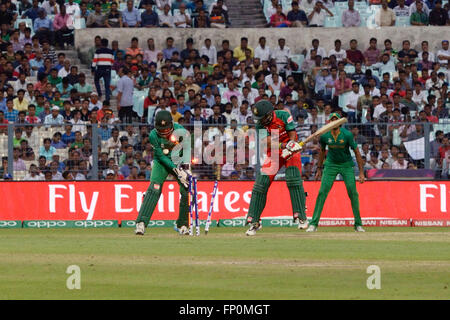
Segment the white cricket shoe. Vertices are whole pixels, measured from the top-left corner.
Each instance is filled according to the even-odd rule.
[[[309,225],[309,226],[306,230],[306,232],[315,232],[317,231],[317,227],[313,225]]]
[[[262,227],[263,226],[259,223],[258,222],[251,224],[250,228],[246,231],[246,235],[249,236],[255,236],[257,231],[261,229]]]
[[[138,235],[144,235],[145,231],[145,226],[144,222],[140,222],[136,224],[135,234]]]
[[[190,234],[189,230],[186,226],[182,226],[182,227],[178,229],[179,234],[182,235],[188,235]]]
[[[307,219],[305,220],[298,219],[298,229],[303,229],[303,230],[308,228],[309,224]]]
[[[355,232],[365,232],[365,231],[362,226],[358,226],[355,228]]]

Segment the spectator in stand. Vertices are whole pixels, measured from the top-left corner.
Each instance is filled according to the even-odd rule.
[[[153,11],[152,5],[148,4],[146,5],[145,6],[145,11],[141,13],[141,23],[142,27],[151,28],[158,27],[159,25],[159,20],[158,15],[157,13]]]
[[[133,106],[133,96],[134,84],[130,77],[130,71],[127,67],[123,67],[119,69],[119,73],[120,79],[117,84],[117,92],[118,90],[117,99],[117,104],[118,102],[117,108],[119,112],[119,118],[122,123],[131,123],[133,119],[134,115],[134,111],[132,110]]]
[[[429,15],[430,11],[430,9],[427,4],[423,3],[423,1],[421,0],[416,0],[412,2],[411,3],[409,7],[410,11],[410,17],[416,10],[417,12],[417,7],[418,3],[422,3],[423,10],[427,16]]]
[[[386,26],[394,26],[395,24],[396,16],[393,10],[388,7],[388,5],[387,0],[382,0],[381,4],[381,8],[376,12],[375,17],[375,23],[379,26],[381,27]]]
[[[405,5],[405,0],[397,0],[397,6],[393,8],[394,14],[395,12],[396,17],[408,17],[410,16],[409,7]]]
[[[102,10],[101,3],[97,1],[94,5],[94,12],[90,13],[87,19],[86,23],[86,27],[91,28],[98,28],[105,27],[105,23],[106,17],[103,13]]]
[[[226,22],[226,18],[224,14],[223,15],[223,10],[217,6],[214,6],[209,18],[210,20],[210,27],[213,28],[220,28],[222,29],[227,27]]]
[[[70,15],[66,13],[66,8],[64,5],[60,5],[59,13],[55,17],[53,23],[53,28],[55,32],[55,37],[60,49],[64,51],[64,46],[66,42],[70,46],[74,46],[74,37],[73,33],[74,29],[73,24],[73,19]]]
[[[405,159],[404,153],[399,152],[397,156],[397,160],[392,163],[392,169],[407,169],[408,165],[408,161],[406,160]]]
[[[167,4],[165,4],[163,9],[163,13],[159,15],[159,23],[160,27],[169,28],[175,27],[174,22],[174,18],[170,12],[170,6]]]
[[[305,12],[303,10],[299,9],[299,5],[297,1],[292,1],[292,10],[288,12],[287,19],[287,20],[291,22],[291,27],[303,27],[308,25],[308,19]]]
[[[418,26],[424,26],[428,25],[428,16],[423,10],[423,6],[425,5],[421,2],[417,2],[417,6],[416,11],[412,13],[410,17],[410,21],[411,25]]]
[[[40,9],[38,12],[38,17],[34,20],[33,27],[36,36],[41,42],[44,38],[48,39],[53,45],[54,41],[53,24],[51,20],[46,17],[46,13],[44,9]]]
[[[436,58],[437,62],[439,62],[440,63],[441,67],[447,67],[449,66],[450,58],[449,41],[447,40],[443,40],[441,44],[442,48],[437,51]]]
[[[323,5],[322,1],[316,1],[314,8],[314,9],[308,16],[309,26],[312,27],[323,27],[324,25],[325,19],[327,15],[332,17],[334,16],[332,12],[326,7]]]
[[[111,8],[108,14],[106,15],[105,20],[105,27],[110,28],[122,28],[123,26],[122,12],[118,11],[118,6],[116,2],[112,2],[111,4]]]
[[[270,17],[270,26],[273,27],[289,27],[291,24],[291,22],[287,20],[287,16],[283,13],[283,9],[281,4],[278,4],[276,8],[276,13],[274,14]]]
[[[435,6],[431,11],[429,15],[429,23],[430,25],[439,26],[443,26],[449,23],[449,15],[448,11],[443,8],[442,7],[442,0],[438,0],[435,2]]]
[[[198,15],[194,16],[196,17],[193,16],[193,22],[194,28],[209,28],[210,26],[210,21],[208,16],[205,10],[199,10]]]
[[[345,10],[342,14],[342,25],[345,27],[359,27],[361,23],[361,21],[359,11],[354,9],[354,0],[349,0],[348,3],[348,10]]]
[[[236,47],[233,52],[233,56],[234,58],[240,60],[238,61],[242,61],[246,59],[245,51],[248,49],[251,51],[251,56],[253,59],[254,55],[254,50],[252,47],[248,46],[248,38],[244,37],[242,37],[240,42],[240,46]]]
[[[370,42],[369,48],[364,52],[365,64],[366,66],[370,66],[378,62],[380,55],[380,51],[381,50],[377,49],[377,39],[375,38],[371,38],[369,44]]]
[[[73,19],[74,19],[80,16],[80,7],[78,3],[76,3],[72,0],[67,0],[69,1],[65,3],[66,11],[66,13]]]
[[[141,15],[138,9],[134,8],[133,0],[127,0],[127,8],[125,8],[122,12],[123,26],[126,27],[140,27],[141,25]]]
[[[356,39],[352,39],[351,41],[350,39],[350,49],[346,51],[347,61],[347,63],[352,65],[356,65],[356,63],[364,63],[365,59],[363,54],[362,53],[358,48],[357,50],[358,43]]]
[[[100,79],[104,78],[103,79],[105,87],[105,100],[108,101],[110,100],[110,89],[111,73],[112,65],[114,62],[113,54],[112,50],[108,48],[108,39],[104,38],[101,41],[101,48],[97,49],[95,53],[94,58],[92,61],[92,72],[94,76],[94,80],[97,91],[100,97],[102,96],[102,93],[100,85]]]
[[[23,19],[28,18],[32,20],[34,22],[35,19],[38,18],[39,12],[41,10],[39,1],[37,0],[33,0],[32,3],[32,7],[27,10],[22,14],[21,18]],[[11,23],[14,19],[15,20],[11,14],[11,18],[10,18],[7,16],[5,21],[10,22],[7,24],[11,25]],[[5,4],[5,11],[7,10]],[[2,7],[4,3],[5,2],[3,2]]]

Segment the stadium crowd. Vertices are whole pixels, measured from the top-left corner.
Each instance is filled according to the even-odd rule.
[[[392,26],[399,25],[403,26],[407,25],[418,26],[446,26],[450,25],[450,7],[448,1],[436,0],[372,0],[368,1],[362,0],[335,1],[329,0],[304,0],[288,2],[275,0],[271,0],[271,3],[267,5],[265,11],[269,27],[351,27],[370,26],[373,18],[373,26]]]
[[[215,48],[210,38],[196,44],[190,37],[182,47],[177,47],[175,40],[168,36],[164,47],[157,47],[151,37],[142,43],[134,37],[128,45],[95,36],[92,54],[91,75],[79,72],[62,51],[57,54],[48,34],[33,34],[20,24],[15,28],[12,20],[1,24],[0,90],[0,147],[3,155],[0,176],[8,180],[7,123],[15,123],[13,134],[13,162],[15,177],[27,180],[82,180],[86,179],[131,180],[148,179],[151,171],[152,147],[148,140],[154,115],[161,110],[170,110],[174,120],[192,130],[193,123],[202,123],[204,130],[211,129],[210,141],[193,141],[195,148],[209,144],[217,133],[223,134],[224,153],[235,152],[238,147],[233,137],[242,134],[254,126],[251,108],[260,99],[270,100],[276,109],[288,111],[297,123],[297,133],[303,139],[327,121],[329,113],[336,111],[348,117],[353,135],[361,150],[366,169],[415,169],[424,167],[424,160],[414,160],[406,150],[405,143],[423,138],[428,123],[436,138],[430,143],[431,165],[439,177],[448,177],[450,158],[449,130],[441,130],[443,121],[449,126],[450,94],[448,89],[450,52],[448,39],[442,40],[439,48],[430,48],[427,41],[412,43],[405,39],[400,47],[394,47],[389,39],[370,39],[369,43],[361,44],[352,39],[347,45],[336,39],[334,48],[321,48],[319,39],[314,39],[310,47],[299,53],[290,52],[289,39],[279,38],[276,46],[269,48],[263,35],[257,43],[249,44],[247,38],[242,37],[239,46],[233,48],[227,39],[221,40],[221,47]],[[217,165],[195,164],[192,169],[201,179],[254,179],[256,159],[246,151],[245,163]],[[304,180],[314,179],[320,144],[315,140],[306,145],[302,156]],[[98,134],[98,177],[93,176],[93,126]],[[136,93],[141,94],[141,111],[136,110]],[[0,6],[0,16],[4,16],[6,3]],[[246,147],[254,150],[254,141],[249,141]]]

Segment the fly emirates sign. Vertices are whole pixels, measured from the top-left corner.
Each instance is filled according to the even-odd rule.
[[[137,216],[149,183],[145,182],[0,182],[0,195],[2,206],[0,213],[0,220],[134,220]],[[369,181],[363,184],[357,183],[362,218],[423,219],[450,219],[449,204],[450,182],[414,181],[410,182],[398,181]],[[247,214],[253,185],[253,181],[219,181],[217,195],[214,202],[212,220],[242,218]],[[261,217],[284,217],[289,218],[292,214],[289,192],[284,181],[274,181],[269,190],[266,207]],[[344,184],[340,181],[334,183],[325,204],[322,218],[340,219],[353,217],[351,207]],[[178,183],[169,181],[164,184],[161,197],[152,218],[156,220],[175,220],[178,216],[179,196]],[[198,183],[198,206],[201,219],[206,219],[214,183],[209,181]],[[320,186],[320,182],[305,182],[304,187],[307,194],[307,216],[311,218],[314,208],[315,202]]]

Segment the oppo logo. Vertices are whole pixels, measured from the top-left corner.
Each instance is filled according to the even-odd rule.
[[[294,223],[290,220],[286,219],[272,219],[274,220],[270,220],[270,225],[277,226],[292,226],[293,224]]]
[[[78,227],[112,227],[114,223],[112,222],[114,221],[94,221],[88,220],[90,221],[75,221],[75,226]]]
[[[165,226],[166,225],[165,221],[161,220],[153,220],[155,221],[150,221],[148,225],[148,226],[161,227]]]
[[[126,221],[125,224],[126,227],[135,227],[136,223],[135,221]]]
[[[224,226],[234,227],[237,226],[245,226],[245,220],[235,220],[231,219],[229,220],[223,220],[222,222]]]
[[[0,228],[13,227],[15,227],[19,224],[15,221],[0,221]]]
[[[45,228],[60,227],[64,227],[67,225],[65,221],[31,221],[27,222],[27,224],[28,227],[37,228]]]

